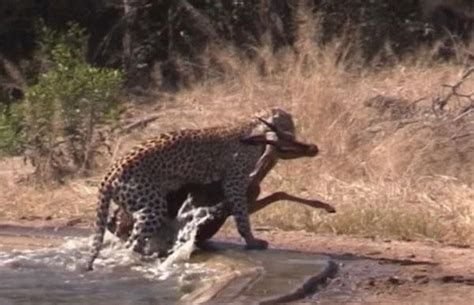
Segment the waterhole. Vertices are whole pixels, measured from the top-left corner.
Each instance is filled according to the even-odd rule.
[[[94,265],[94,272],[82,272],[80,265],[89,254],[89,230],[84,230],[67,228],[58,230],[5,226],[0,228],[0,305],[49,304],[112,304],[119,305],[138,304],[164,304],[229,303],[240,304],[257,303],[284,295],[293,293],[300,288],[307,279],[319,274],[327,268],[329,260],[325,257],[294,252],[274,250],[258,251],[244,251],[242,245],[214,243],[212,250],[198,250],[191,254],[193,248],[191,244],[184,245],[171,257],[164,261],[153,258],[145,260],[124,248],[123,243],[108,234],[104,247]]]

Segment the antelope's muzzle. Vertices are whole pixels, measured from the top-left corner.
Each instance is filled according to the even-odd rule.
[[[320,152],[317,146],[313,144],[308,144],[304,143],[294,140],[279,140],[275,146],[280,158],[283,159],[290,159],[302,157],[313,157],[315,156]]]

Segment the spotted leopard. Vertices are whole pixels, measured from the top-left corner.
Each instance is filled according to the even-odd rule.
[[[267,123],[271,123],[275,127],[294,125],[290,114],[279,108],[275,108],[258,114],[253,118],[234,125],[201,129],[188,129],[162,134],[143,143],[115,162],[100,184],[95,233],[93,239],[92,252],[86,267],[90,271],[94,261],[100,252],[107,223],[110,203],[112,201],[133,217],[134,223],[132,233],[127,241],[126,246],[140,252],[144,249],[145,243],[153,236],[166,221],[168,206],[166,199],[167,194],[189,183],[205,184],[220,180],[225,196],[225,203],[232,211],[239,233],[245,240],[248,249],[265,249],[268,243],[253,236],[249,219],[247,203],[247,191],[250,181],[250,176],[267,145],[280,136]]]

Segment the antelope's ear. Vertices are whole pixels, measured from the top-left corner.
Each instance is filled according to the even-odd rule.
[[[241,136],[240,141],[246,144],[254,145],[258,145],[262,143],[265,139],[266,137],[265,127],[264,129],[263,126],[258,125],[246,132]]]
[[[241,138],[241,142],[251,145],[277,145],[278,140],[278,136],[273,132],[264,132],[255,130],[246,135],[245,135]]]

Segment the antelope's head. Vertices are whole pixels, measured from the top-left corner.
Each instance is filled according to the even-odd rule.
[[[242,142],[251,145],[269,145],[273,146],[278,158],[283,159],[292,159],[302,157],[312,157],[317,155],[319,151],[317,146],[313,144],[308,144],[297,140],[295,134],[295,127],[292,116],[283,110],[278,108],[275,108],[263,114],[257,115],[257,120],[258,124],[254,127],[250,134],[242,138]]]

